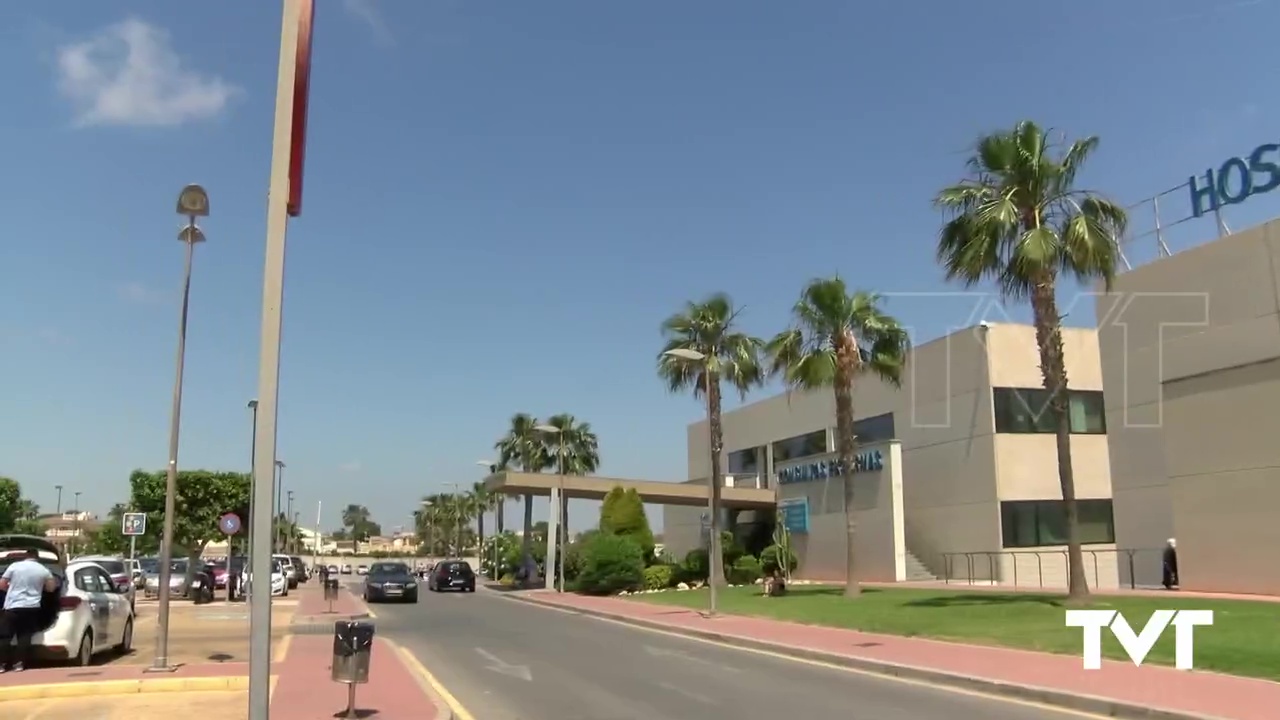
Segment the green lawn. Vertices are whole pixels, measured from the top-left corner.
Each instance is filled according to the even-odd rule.
[[[895,589],[866,589],[858,600],[846,600],[838,587],[792,586],[785,598],[763,598],[759,587],[729,588],[720,592],[719,603],[723,612],[880,633],[996,645],[1079,656],[1082,650],[1082,630],[1064,626],[1064,596],[1047,594]],[[1214,626],[1195,629],[1195,668],[1280,681],[1280,603],[1205,600],[1172,595],[1156,597],[1095,596],[1089,607],[1120,610],[1138,633],[1155,609],[1213,609]],[[634,595],[628,598],[658,604],[705,608],[708,601],[706,589]],[[1171,626],[1149,654],[1147,662],[1172,665],[1174,660],[1174,634]],[[1127,656],[1108,630],[1103,630],[1103,654],[1108,657],[1126,661]]]

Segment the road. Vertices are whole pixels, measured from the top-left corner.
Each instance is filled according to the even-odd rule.
[[[739,720],[747,718],[838,720],[1079,720],[1080,714],[892,680],[645,630],[585,616],[534,606],[483,589],[473,594],[428,594],[425,590],[418,605],[375,605],[377,632],[409,649],[476,720]]]

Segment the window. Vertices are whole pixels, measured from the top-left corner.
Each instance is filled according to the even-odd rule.
[[[1055,433],[1053,414],[1049,406],[1049,395],[1045,390],[1030,388],[993,388],[993,404],[996,433]],[[1068,397],[1071,432],[1077,434],[1105,434],[1106,428],[1102,391],[1069,390]]]
[[[762,466],[763,447],[754,447],[727,453],[727,471],[729,475],[758,475]]]
[[[784,461],[828,452],[827,431],[824,429],[782,440],[773,443],[773,459],[775,464]]]
[[[887,413],[881,415],[865,418],[854,423],[854,433],[858,444],[863,445],[893,439],[895,436],[894,413]]]
[[[1009,501],[1001,502],[1003,544],[1004,548],[1026,548],[1064,545],[1066,541],[1066,527],[1065,506],[1062,500],[1043,500],[1039,501]],[[1079,519],[1079,531],[1082,544],[1107,544],[1115,541],[1112,499],[1077,500]]]
[[[92,568],[84,568],[79,570],[74,574],[73,579],[76,588],[84,592],[91,593],[95,593],[102,592],[97,571]]]

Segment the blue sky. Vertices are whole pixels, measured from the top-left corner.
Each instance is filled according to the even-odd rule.
[[[778,331],[803,281],[838,271],[856,285],[893,294],[945,289],[932,257],[939,218],[929,204],[935,190],[961,177],[966,150],[979,133],[1026,119],[1104,141],[1083,181],[1125,202],[1137,201],[1280,135],[1271,122],[1280,104],[1268,91],[1280,61],[1257,49],[1273,46],[1280,10],[1272,1],[1086,0],[1064,5],[988,0],[969,3],[723,0],[691,2],[319,0],[304,214],[290,225],[279,453],[306,518],[322,499],[328,528],[348,501],[367,504],[385,527],[406,523],[417,496],[472,482],[512,412],[573,413],[598,430],[607,475],[684,480],[686,424],[702,412],[693,398],[668,396],[653,374],[661,320],[687,300],[724,289],[745,307],[745,328],[764,336]],[[59,482],[97,512],[126,497],[128,470],[165,464],[182,255],[172,204],[184,183],[203,182],[213,201],[195,266],[180,466],[240,469],[248,464],[248,399],[255,394],[266,192],[279,28],[279,2],[185,4],[137,0],[111,3],[7,3],[0,6],[0,82],[9,98],[0,109],[2,259],[0,469],[50,510]],[[888,305],[923,341],[978,318],[954,302],[898,297]],[[1277,194],[1230,209],[1228,221],[1240,228],[1276,215]],[[1213,235],[1212,225],[1192,222],[1173,235],[1175,248]],[[1136,261],[1152,256],[1149,239],[1130,251]],[[1178,194],[1168,215],[1186,215],[1186,199]]]

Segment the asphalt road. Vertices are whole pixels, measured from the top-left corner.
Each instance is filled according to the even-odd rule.
[[[590,617],[537,607],[483,589],[473,594],[424,592],[418,605],[375,605],[377,632],[409,648],[476,720],[741,720],[745,718],[835,720],[1079,720],[1079,714],[900,682],[647,631]]]

